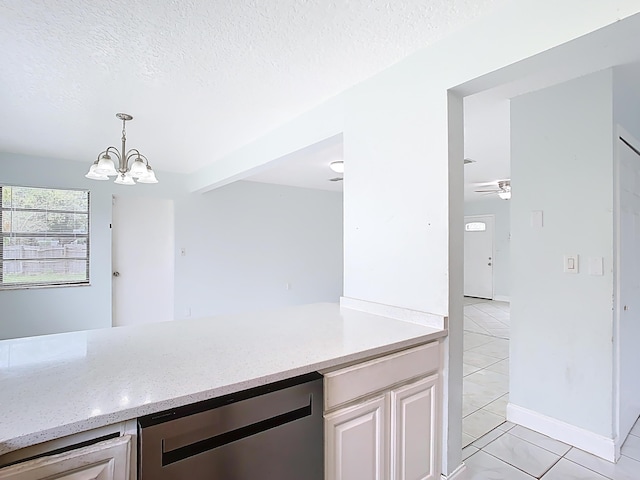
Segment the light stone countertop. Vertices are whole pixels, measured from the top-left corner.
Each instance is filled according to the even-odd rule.
[[[167,322],[0,341],[0,455],[30,445],[222,395],[310,372],[329,368],[437,339],[447,334],[443,330],[342,308],[335,304],[314,304],[250,314],[218,316],[204,319]]]

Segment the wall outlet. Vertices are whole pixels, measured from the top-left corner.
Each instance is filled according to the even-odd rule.
[[[180,250],[180,254],[182,257],[186,256],[186,248],[184,247],[183,246]]]
[[[190,307],[186,307],[184,310],[183,315],[185,318],[190,317],[191,317],[191,309]]]

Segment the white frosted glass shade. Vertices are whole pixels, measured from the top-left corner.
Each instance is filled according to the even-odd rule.
[[[85,176],[87,178],[95,180],[108,180],[108,176],[107,175],[103,175],[96,173],[97,164],[93,163],[90,168],[88,172]]]
[[[114,176],[119,174],[118,173],[115,168],[113,160],[105,153],[100,159],[96,167],[95,172],[100,175]]]
[[[122,185],[135,185],[135,182],[132,177],[128,174],[119,174],[114,183]]]
[[[143,160],[138,157],[133,163],[130,169],[130,173],[133,178],[137,178],[142,177],[147,175],[147,167]]]
[[[138,179],[138,183],[144,183],[153,184],[158,183],[158,181],[153,170],[152,170],[150,166],[146,166],[147,171],[146,175],[142,176]]]

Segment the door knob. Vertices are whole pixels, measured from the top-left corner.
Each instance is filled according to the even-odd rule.
[[[117,271],[114,271],[113,274],[114,277],[117,277],[121,274]]]

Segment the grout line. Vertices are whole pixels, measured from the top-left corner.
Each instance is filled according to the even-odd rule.
[[[516,466],[511,464],[503,459],[500,458],[487,451],[485,451],[482,447],[481,451],[485,452],[484,453],[493,457],[505,464],[510,466],[513,468],[522,472],[533,479],[540,478],[542,477],[536,477],[522,469]]]
[[[592,472],[604,478],[609,480],[613,480],[612,477],[609,477],[585,465],[583,465],[564,456],[562,458],[566,459],[565,460]],[[574,448],[576,447],[571,447]]]
[[[543,474],[539,477],[537,478],[542,479],[543,479],[546,474],[560,461],[563,457],[560,456]]]
[[[539,448],[562,458],[573,448],[571,445],[566,444],[569,448],[565,454],[561,455],[558,454],[540,445],[535,443],[532,441],[522,438],[514,434],[511,434],[512,436],[517,438],[525,442],[535,446]],[[552,440],[565,444],[563,443],[565,442],[561,442],[550,437],[546,437]],[[525,427],[522,428],[532,431],[536,433],[539,433]],[[545,436],[547,435],[539,434]]]

